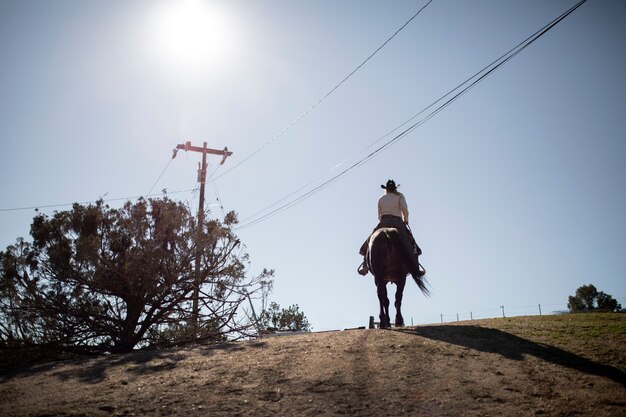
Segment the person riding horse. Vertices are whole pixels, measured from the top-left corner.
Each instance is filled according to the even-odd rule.
[[[386,227],[396,228],[398,230],[400,239],[404,250],[409,254],[406,258],[411,260],[407,266],[412,276],[417,279],[425,274],[424,270],[420,268],[418,257],[421,252],[414,239],[408,226],[409,222],[409,215],[408,206],[405,198],[403,194],[397,191],[397,186],[394,181],[390,179],[381,188],[385,189],[385,194],[378,199],[378,224],[372,233],[381,228]],[[358,274],[365,275],[369,272],[367,265],[366,257],[369,241],[369,237],[362,245],[359,253],[364,256],[364,260],[358,270]]]

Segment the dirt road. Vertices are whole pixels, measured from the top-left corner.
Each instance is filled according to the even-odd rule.
[[[555,325],[545,319],[529,320],[527,324],[517,319],[502,319],[446,325],[423,326],[390,330],[360,330],[281,337],[213,346],[155,352],[146,352],[43,365],[3,375],[0,385],[0,416],[213,416],[218,415],[291,416],[336,415],[376,416],[534,416],[626,416],[626,336],[622,330],[601,332],[593,336],[571,334],[577,327],[564,325],[555,332]]]

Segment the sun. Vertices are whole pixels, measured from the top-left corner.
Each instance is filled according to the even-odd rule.
[[[208,75],[220,69],[228,70],[227,66],[232,65],[237,37],[234,23],[228,14],[214,3],[204,0],[177,0],[157,3],[149,19],[148,25],[150,50],[158,65],[178,77]]]

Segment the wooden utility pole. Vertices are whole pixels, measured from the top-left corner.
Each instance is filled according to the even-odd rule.
[[[203,232],[204,210],[205,187],[207,166],[206,161],[207,154],[220,155],[223,157],[220,165],[224,163],[227,157],[233,155],[226,147],[222,150],[207,148],[207,142],[203,142],[203,147],[193,146],[188,140],[185,144],[178,144],[173,151],[172,159],[176,157],[178,150],[192,151],[202,153],[202,163],[198,171],[198,182],[201,184],[200,189],[199,206],[197,220],[196,240],[199,242]],[[199,290],[201,283],[200,263],[201,257],[201,250],[197,247],[195,259],[195,276],[192,313],[192,325],[196,331],[199,318]]]

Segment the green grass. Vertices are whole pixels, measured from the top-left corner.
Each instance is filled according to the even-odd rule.
[[[618,313],[580,313],[571,314],[540,316],[532,316],[479,320],[470,323],[477,325],[500,330],[534,342],[556,346],[606,362],[626,364],[626,314]]]
[[[588,339],[604,337],[617,338],[626,338],[626,314],[616,313],[581,313],[577,314],[551,315],[545,316],[531,316],[482,320],[477,322],[481,325],[502,330],[511,330],[516,333],[520,332],[524,333],[529,332],[544,337],[551,338],[574,337]]]

